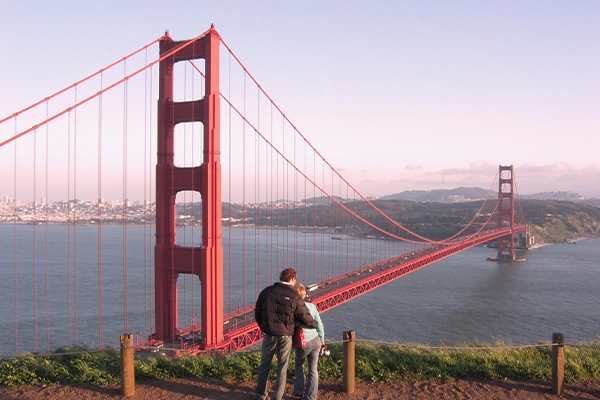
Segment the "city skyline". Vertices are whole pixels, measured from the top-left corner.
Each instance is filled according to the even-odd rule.
[[[378,197],[407,190],[449,189],[461,186],[491,188],[499,165],[514,165],[518,193],[569,191],[588,197],[600,198],[600,160],[596,150],[600,147],[600,121],[595,110],[600,109],[600,53],[599,3],[587,2],[568,4],[562,2],[444,3],[391,3],[377,1],[368,6],[358,2],[286,4],[262,1],[248,4],[226,1],[216,3],[202,2],[167,7],[152,1],[141,4],[99,1],[92,6],[75,2],[52,4],[24,1],[5,4],[0,19],[4,53],[11,61],[0,65],[3,95],[0,101],[0,118],[6,117],[118,59],[168,30],[175,41],[193,38],[213,24],[269,94],[331,165],[365,197]],[[127,197],[139,201],[152,195],[138,171],[129,176]],[[97,199],[98,184],[81,181],[77,187],[77,198]],[[50,183],[49,201],[74,195],[58,181]],[[106,187],[102,197],[123,200],[122,187]],[[11,178],[0,183],[0,192],[12,196]],[[95,173],[95,166],[78,170],[78,174]],[[109,182],[114,170],[102,172]],[[18,177],[20,187],[29,179]]]

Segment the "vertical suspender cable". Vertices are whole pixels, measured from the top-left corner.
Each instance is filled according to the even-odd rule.
[[[14,158],[13,181],[13,264],[14,272],[13,270],[14,280],[14,320],[15,350],[15,354],[18,354],[18,282],[17,235],[17,162],[17,142],[15,139],[14,146]],[[15,118],[15,135],[17,132],[17,118]]]
[[[143,230],[143,242],[142,246],[143,250],[143,262],[144,284],[144,335],[146,334],[147,330],[147,270],[146,266],[147,256],[146,235],[147,217],[147,203],[146,199],[147,191],[147,172],[146,163],[148,154],[147,151],[147,142],[148,138],[147,129],[147,95],[148,86],[147,77],[148,73],[146,69],[144,72],[144,115],[143,132],[144,132],[143,143],[143,194],[142,198],[143,204],[144,225]],[[147,50],[145,53],[145,65],[147,65]],[[139,342],[136,341],[136,346],[139,346]]]
[[[128,222],[128,205],[127,178],[128,126],[128,80],[125,80],[123,84],[123,134],[122,132],[123,140],[123,175],[122,179],[123,189],[122,220],[123,244],[123,268],[122,272],[123,286],[123,309],[124,333],[129,332],[128,327],[128,259],[127,255],[128,245],[128,236],[127,232]],[[126,64],[126,60],[123,61],[124,77],[127,77]]]
[[[317,267],[317,245],[316,247],[317,241],[316,237],[317,235],[317,206],[316,189],[316,185],[312,185],[313,190],[313,194],[311,203],[313,210],[313,248],[315,249],[313,253],[313,273],[315,277],[317,273],[316,265]],[[317,170],[316,161],[316,154],[312,151],[313,159],[313,179],[312,177],[313,182],[316,182],[316,168]],[[322,274],[322,267],[321,269],[321,276]]]
[[[48,230],[49,224],[49,214],[48,201],[49,197],[48,186],[49,148],[48,139],[49,141],[49,127],[46,123],[45,128],[45,195],[46,203],[44,204],[45,208],[45,305],[46,339],[46,352],[50,352],[50,335],[49,300],[49,234]],[[46,120],[49,114],[48,106],[48,102],[46,102]]]
[[[228,265],[227,267],[228,271],[229,293],[229,309],[231,312],[232,306],[232,232],[232,192],[232,136],[232,109],[230,105],[228,105],[228,178],[228,207],[229,213],[228,217],[230,218],[228,226],[228,243],[227,247],[228,257]],[[231,99],[231,55],[229,52],[228,59],[228,95]]]
[[[350,239],[346,236],[349,234],[348,228],[348,224],[350,216],[348,213],[342,213],[342,229],[346,239]],[[350,269],[350,257],[349,244],[349,240],[344,241],[346,250],[346,261],[347,269]],[[349,205],[349,189],[346,184],[346,195],[344,201],[345,205]],[[342,191],[342,187],[340,190]],[[340,184],[341,186],[341,179]]]
[[[34,351],[38,353],[38,329],[37,306],[37,200],[36,202],[37,194],[36,190],[37,182],[37,130],[34,130],[33,137],[34,144],[33,151],[33,202],[34,206],[33,211],[34,215],[33,222],[34,220],[33,235],[33,316],[34,314],[33,321],[34,327],[33,331],[34,335]]]
[[[296,206],[298,199],[298,173],[292,168],[293,178],[293,212],[294,218],[293,222],[294,230],[293,234],[294,236],[294,247],[295,267],[298,268],[299,258],[298,251],[303,251],[304,249],[298,248],[298,210]],[[295,167],[298,163],[297,156],[296,130],[292,126],[293,138],[293,163]],[[306,273],[304,273],[305,284],[308,285]]]
[[[144,226],[143,233],[143,257],[144,279],[144,327],[143,334],[146,341],[149,328],[148,319],[148,276],[152,274],[148,274],[148,262],[147,229],[149,225],[148,220],[148,206],[149,202],[147,197],[148,191],[148,172],[149,168],[145,162],[149,161],[148,143],[150,135],[148,135],[148,71],[147,68],[144,72],[144,153],[143,158],[144,162],[143,175],[144,176],[143,183]],[[145,55],[145,65],[147,65],[147,49]]]
[[[150,244],[148,252],[150,254],[148,266],[149,272],[150,290],[148,303],[149,303],[150,314],[146,337],[149,338],[155,320],[153,311],[154,303],[151,299],[153,299],[155,290],[153,268],[154,264],[153,240],[152,230],[154,225],[151,223],[147,226],[149,227],[150,235],[148,235],[148,240]],[[149,147],[148,152],[148,170],[153,172],[152,155],[152,130],[150,127],[150,134],[148,138]],[[150,204],[152,199],[152,173],[149,173],[148,186],[149,190],[148,197],[148,204]],[[153,89],[152,85],[153,79],[152,68],[150,71],[150,99],[152,99]],[[154,117],[152,114],[153,104],[147,105],[150,112],[148,119],[149,121],[153,121]],[[153,124],[149,125],[153,127]]]
[[[279,200],[283,195],[283,166],[280,177],[280,165],[279,161],[280,155],[278,155],[277,158],[276,178],[276,182],[275,201]],[[282,264],[279,259],[280,253],[280,247],[284,248],[282,241],[280,241],[280,223],[277,226],[275,238],[276,244],[276,257],[275,264],[279,269]],[[283,220],[282,216],[283,212],[280,208],[277,208],[277,212],[278,220],[281,221]],[[281,180],[281,185],[282,193],[280,198],[279,190],[280,184],[280,178]],[[282,156],[281,159],[282,166],[285,161]],[[283,130],[284,121],[282,121],[282,132]]]
[[[286,206],[283,218],[283,227],[282,234],[285,245],[285,250],[283,254],[285,266],[290,266],[290,259],[289,250],[291,247],[289,244],[289,232],[287,228],[289,225],[289,214]],[[289,165],[284,157],[282,156],[282,197],[285,201],[289,201]],[[285,122],[282,125],[282,153],[285,157],[286,152]]]
[[[98,309],[98,338],[99,348],[103,347],[103,316],[102,284],[102,201],[102,113],[103,109],[102,104],[102,93],[98,97],[98,143],[97,154],[98,158],[97,173],[97,191],[98,195],[97,206],[97,218],[98,234],[97,238],[98,242],[97,247],[97,273]],[[103,73],[100,76],[100,89],[102,90]]]
[[[293,191],[294,195],[294,207],[294,220],[293,224],[294,228],[294,266],[298,269],[298,211],[296,208],[296,203],[298,200],[298,191],[297,193],[298,180],[297,182],[298,175],[293,169],[292,172],[294,174],[294,178],[292,181],[294,185]],[[298,161],[296,158],[296,130],[292,126],[292,130],[294,137],[294,142],[293,146],[294,156],[294,165],[296,165]],[[304,278],[306,281],[306,273],[304,273]]]
[[[195,301],[196,297],[195,293],[196,284],[199,280],[195,278],[195,274],[200,272],[194,269],[196,264],[197,263],[193,262],[192,267],[192,307],[191,314],[195,323],[196,307]],[[195,156],[195,152],[192,152],[192,167],[195,167],[197,161],[200,165],[203,161],[203,158],[201,154],[200,160],[196,161]],[[195,99],[195,74],[192,74],[192,100]],[[192,149],[195,149],[195,126],[196,125],[192,124]],[[192,225],[192,246],[195,246],[195,232],[194,225]],[[194,215],[194,200],[197,192],[192,192],[192,215]],[[204,79],[200,78],[200,94],[204,94],[203,80]],[[195,180],[195,169],[192,169],[192,182],[196,181]],[[194,255],[192,260],[198,255],[192,249]],[[194,114],[191,120],[195,120]],[[195,109],[191,112],[194,113]],[[204,143],[201,140],[200,143]],[[193,337],[195,341],[195,336],[193,336]],[[202,306],[200,303],[200,307]]]
[[[304,239],[304,257],[305,275],[308,280],[308,254],[307,231],[308,222],[307,215],[308,208],[307,203],[308,203],[307,190],[307,179],[303,176],[303,192],[302,196],[304,200],[303,214],[303,227],[302,229],[304,233],[303,237]],[[306,142],[303,142],[303,162],[305,171],[309,171],[308,170],[306,155]],[[313,276],[310,282],[317,282]]]
[[[336,276],[332,274],[331,268],[329,264],[329,257],[326,257],[325,252],[325,241],[324,239],[326,235],[329,214],[325,212],[325,192],[321,191],[321,203],[323,215],[323,224],[321,234],[322,262],[322,268],[326,268],[329,270],[330,276]],[[326,183],[325,174],[325,167],[322,163],[321,171],[322,183],[322,187],[325,188],[325,181]]]
[[[72,302],[71,283],[71,236],[72,220],[71,183],[71,114],[70,111],[67,115],[68,126],[67,133],[67,303],[68,337],[68,342],[69,346],[72,346],[72,310],[71,306]]]
[[[75,343],[79,343],[78,336],[78,312],[77,273],[77,208],[78,204],[74,204],[74,212],[75,222],[73,226],[73,284],[74,306],[73,304],[74,312],[74,321]],[[77,200],[77,108],[75,108],[73,112],[74,113],[73,136],[73,199]],[[75,98],[75,105],[77,102],[77,87],[74,88]]]
[[[169,252],[171,260],[169,264],[171,277],[171,281],[175,288],[175,293],[177,293],[177,289],[178,281],[177,283],[178,274],[175,273],[175,252],[173,251],[173,247],[176,243],[176,225],[175,228],[174,237],[171,237],[172,243],[168,243],[171,248]],[[169,186],[171,190],[170,196],[172,197],[176,195],[173,190],[174,190],[173,182],[175,182],[175,173],[174,156],[170,159],[174,162],[169,163],[170,171],[170,182]],[[175,119],[175,104],[173,101],[171,104],[171,120],[174,121]],[[171,337],[172,339],[171,346],[174,347],[177,332],[172,332],[171,333]],[[179,326],[179,321],[175,321],[176,325],[175,330],[177,331]],[[177,206],[175,203],[175,215],[177,212]],[[173,135],[175,135],[174,128],[173,129]],[[171,294],[172,292],[170,289],[169,291]],[[175,314],[179,317],[178,313]],[[172,301],[175,299],[169,299]],[[168,295],[172,296],[173,294]],[[176,201],[176,197],[174,200]]]
[[[270,228],[268,231],[268,258],[269,256],[268,265],[265,269],[266,276],[271,277],[273,273],[273,262],[274,258],[272,253],[274,248],[273,243],[273,222],[276,218],[274,209],[273,198],[273,185],[275,180],[273,177],[274,168],[273,167],[274,163],[273,158],[274,152],[272,148],[267,146],[268,150],[268,155],[267,159],[269,164],[267,169],[268,183],[266,185],[266,201],[268,205],[267,212],[269,214]],[[274,124],[273,105],[271,102],[270,113],[270,118],[271,122],[270,127],[270,137],[271,143],[273,143],[274,131]]]
[[[334,234],[337,226],[337,219],[338,211],[337,213],[338,206],[330,201],[329,211],[330,219],[330,230],[332,235]],[[336,262],[338,258],[334,253],[335,248],[334,248],[331,234],[328,240],[329,246],[330,262],[335,274],[339,274],[336,270]],[[330,192],[335,199],[335,182],[334,184],[335,173],[333,169],[331,169],[331,190]],[[341,267],[339,267],[340,272],[343,272],[344,269],[342,265]]]
[[[192,222],[191,229],[191,242],[190,246],[192,246],[191,257],[192,271],[191,278],[191,298],[190,321],[194,321],[195,307],[195,286],[196,281],[195,276],[195,264],[194,260],[195,256],[195,252],[193,246],[195,245],[194,240],[194,226]],[[192,151],[191,158],[191,165],[192,169],[191,174],[191,180],[190,184],[193,186],[195,169],[193,167],[195,166],[194,153],[195,146],[194,145],[194,125],[192,122],[191,131],[191,147]],[[194,93],[194,78],[195,76],[192,72],[191,77],[191,97],[192,101],[195,98]],[[191,203],[191,214],[194,215],[194,191],[192,191],[191,196],[192,196]],[[194,121],[195,111],[192,106],[192,116],[191,120]]]
[[[246,270],[247,266],[246,261],[246,224],[248,223],[246,209],[246,123],[246,75],[244,74],[243,103],[243,109],[244,117],[242,133],[242,174],[243,178],[242,187],[242,201],[243,205],[242,207],[244,219],[244,228],[242,234],[242,261],[243,291],[244,305],[246,300],[246,287],[245,283],[247,282],[246,275]]]
[[[255,214],[254,235],[255,239],[254,242],[255,247],[254,251],[255,255],[254,265],[255,271],[255,284],[257,288],[260,288],[260,226],[260,213],[261,209],[260,204],[260,195],[259,191],[260,185],[260,174],[259,170],[260,160],[260,139],[258,135],[254,135],[254,144],[255,152],[254,156],[255,172],[254,196],[255,200]],[[260,91],[257,89],[257,128],[260,133]]]
[[[147,222],[150,216],[152,215],[147,212],[148,207],[146,205],[145,210],[147,216],[145,219],[145,224],[147,224],[149,234],[145,241],[145,242],[150,244],[146,250],[145,246],[145,254],[149,254],[148,261],[148,280],[149,284],[148,303],[147,308],[149,316],[145,324],[145,330],[146,338],[149,339],[151,330],[154,325],[154,317],[153,308],[154,302],[150,301],[154,298],[154,288],[153,260],[152,243],[153,238],[152,231],[153,224]],[[149,147],[147,152],[148,156],[148,171],[152,171],[153,166],[152,161],[152,136],[151,127],[145,131],[150,131],[147,142]],[[152,204],[152,173],[148,173],[148,204]],[[145,97],[152,99],[153,97],[153,69],[150,69],[149,84],[149,94]],[[152,112],[153,108],[153,103],[151,102],[146,106],[149,114],[145,121],[153,121],[153,116]],[[152,122],[148,126],[153,127]]]
[[[152,300],[154,297],[155,286],[154,281],[155,277],[153,273],[153,262],[154,258],[153,247],[153,223],[147,223],[148,217],[145,220],[148,226],[148,235],[146,241],[149,244],[146,250],[146,254],[149,254],[147,265],[149,292],[147,297],[148,301],[147,310],[148,308],[149,317],[145,327],[146,339],[149,339],[155,322],[154,315],[154,303]],[[152,162],[153,146],[153,140],[152,129],[150,128],[147,131],[149,132],[147,141],[148,145],[148,162],[147,166],[149,172],[154,166]],[[148,204],[152,204],[152,171],[148,175]],[[153,69],[151,69],[149,78],[150,92],[147,98],[153,99]],[[147,107],[149,113],[147,121],[153,121],[154,116],[152,112],[153,108],[153,103],[151,100]],[[147,212],[148,207],[144,207],[150,218],[152,214]],[[150,127],[152,127],[153,123],[149,123]]]
[[[350,218],[350,222],[351,226],[349,231],[352,232],[353,239],[352,242],[352,250],[354,263],[353,264],[355,269],[359,264],[360,258],[357,252],[357,239],[359,238],[358,233],[357,224],[358,226],[357,210],[357,206],[356,191],[352,190],[352,202],[354,210]]]

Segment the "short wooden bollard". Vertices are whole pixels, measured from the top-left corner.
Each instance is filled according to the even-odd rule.
[[[348,394],[354,393],[355,389],[355,331],[344,331],[343,336],[343,366],[342,364],[343,372],[343,384],[344,392]]]
[[[120,342],[121,350],[120,348],[121,364],[121,395],[124,397],[129,397],[135,394],[134,358],[133,338],[132,334],[124,334],[120,336]]]
[[[553,333],[552,338],[552,390],[553,394],[559,395],[563,395],[564,367],[564,335],[561,333]]]

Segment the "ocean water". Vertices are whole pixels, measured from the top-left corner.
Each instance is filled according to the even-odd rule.
[[[502,263],[485,261],[497,251],[479,246],[432,264],[324,313],[322,317],[328,341],[340,341],[345,330],[355,330],[357,339],[391,342],[435,345],[501,341],[514,344],[529,344],[550,340],[553,332],[563,332],[567,343],[597,341],[600,336],[598,305],[600,298],[600,239],[579,240],[576,244],[543,246],[521,253],[528,261],[517,263]],[[26,351],[44,351],[62,346],[83,344],[91,348],[118,346],[119,335],[124,332],[133,333],[139,341],[153,330],[153,253],[154,233],[151,227],[104,226],[101,230],[94,226],[24,226],[0,225],[0,331],[4,339],[0,344],[0,354],[9,355]],[[252,305],[259,291],[274,280],[282,266],[295,265],[306,282],[321,280],[381,259],[390,252],[398,251],[379,241],[330,240],[330,235],[301,235],[261,230],[224,229],[225,283],[233,289],[224,291],[225,312]],[[187,326],[199,321],[200,293],[197,277],[188,276],[179,280],[180,326]],[[178,232],[178,240],[197,245],[200,238],[199,232]],[[302,254],[292,253],[290,243],[303,240],[311,248]],[[352,246],[361,250],[339,262],[344,247]],[[316,262],[322,275],[315,274],[308,266]],[[341,271],[332,265],[343,265]]]

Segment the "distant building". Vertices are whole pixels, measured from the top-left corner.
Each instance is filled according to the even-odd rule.
[[[448,198],[451,202],[461,202],[465,201],[465,199],[464,195],[449,195]]]

